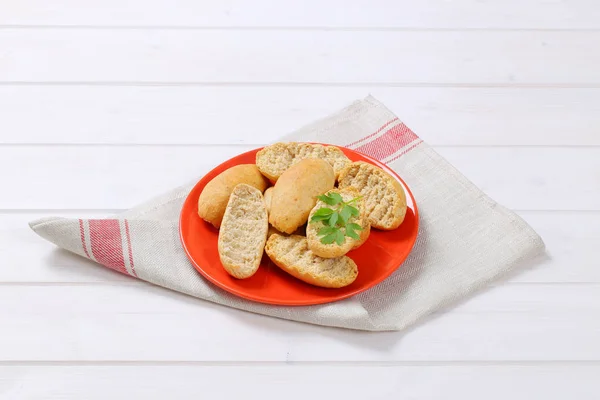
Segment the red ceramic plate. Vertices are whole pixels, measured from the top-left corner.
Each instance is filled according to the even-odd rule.
[[[400,182],[406,193],[408,209],[403,223],[398,229],[391,231],[380,231],[373,229],[367,241],[361,247],[346,254],[356,262],[359,272],[357,279],[349,286],[337,289],[319,288],[300,281],[280,269],[264,256],[259,269],[251,278],[241,280],[231,277],[221,265],[217,248],[218,230],[201,219],[197,213],[197,203],[199,196],[206,184],[218,174],[233,166],[240,164],[255,163],[255,156],[259,148],[239,155],[226,161],[211,171],[200,180],[191,191],[184,203],[180,218],[180,234],[183,246],[190,260],[200,274],[217,286],[229,292],[246,299],[276,305],[311,305],[331,302],[347,298],[362,292],[380,283],[396,270],[408,256],[416,240],[418,229],[418,210],[413,196],[404,181],[386,166],[364,155],[345,148],[340,148],[352,161],[365,161],[382,168]]]

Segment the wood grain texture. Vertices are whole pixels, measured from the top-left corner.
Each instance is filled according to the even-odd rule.
[[[581,400],[596,400],[600,392],[595,382],[600,370],[599,365],[553,365],[447,366],[347,366],[307,365],[275,366],[271,365],[219,366],[184,365],[174,366],[148,365],[102,365],[98,366],[34,366],[0,367],[0,393],[13,400],[31,399],[92,400],[142,398],[146,400],[216,398],[248,398],[302,400],[313,397],[317,387],[320,396],[351,399],[387,400],[402,393],[403,398],[418,399],[458,398],[466,400],[478,400],[484,395],[487,400],[529,400],[533,398],[543,398],[547,400],[561,400],[572,397]],[[236,385],[231,384],[231,377],[235,377]]]
[[[12,196],[0,197],[0,209],[71,208],[105,209],[128,208],[182,184],[194,182],[219,163],[254,146],[137,146],[132,147],[112,146],[0,146],[0,170],[9,171],[19,165],[18,174],[7,173],[0,176],[0,186],[13,188]],[[525,210],[600,210],[600,148],[488,148],[445,147],[437,149],[439,153],[496,201],[512,209]]]
[[[337,31],[281,31],[276,34],[270,31],[211,30],[51,29],[0,29],[0,41],[4,47],[0,72],[1,82],[136,82],[159,83],[163,82],[238,83],[373,83],[515,85],[565,85],[600,84],[600,54],[597,50],[600,32],[577,32],[525,31],[521,32],[467,31],[377,31],[359,32]]]
[[[600,28],[600,15],[593,0],[548,1],[540,0],[524,2],[517,0],[507,0],[500,2],[485,2],[474,0],[457,0],[453,1],[423,0],[416,2],[408,0],[389,1],[385,0],[341,0],[327,1],[309,0],[298,3],[283,3],[272,0],[261,0],[250,2],[242,0],[231,0],[222,2],[185,0],[155,0],[151,2],[140,0],[106,0],[101,3],[83,4],[75,0],[64,0],[49,2],[41,0],[9,0],[0,15],[0,25],[19,25],[136,26],[206,27],[214,26],[237,27],[286,27],[337,28],[341,27],[378,28],[494,29],[587,29]]]
[[[600,292],[598,285],[565,285],[507,285],[489,290],[448,311],[442,311],[429,320],[405,333],[397,332],[366,334],[362,332],[320,327],[262,316],[217,305],[153,286],[46,286],[4,286],[0,292],[0,301],[11,306],[0,309],[0,324],[3,328],[0,338],[0,361],[28,360],[33,361],[267,361],[342,361],[346,362],[407,361],[531,361],[598,360],[600,356],[600,343],[597,339],[600,332]]]
[[[91,261],[57,248],[52,244],[42,239],[29,229],[28,222],[43,217],[53,215],[75,218],[84,217],[105,217],[111,213],[105,212],[47,210],[34,213],[0,214],[0,252],[7,267],[0,268],[0,284],[15,283],[24,284],[28,282],[49,283],[90,283],[140,285],[146,284],[102,267]],[[600,241],[600,212],[555,212],[532,211],[518,213],[542,236],[550,256],[535,268],[522,272],[509,281],[512,283],[600,283],[600,271],[597,260],[597,245]]]
[[[7,86],[0,86],[0,143],[42,144],[47,143],[82,144],[249,144],[270,142],[315,120],[326,116],[371,93],[394,112],[414,131],[430,144],[471,146],[490,145],[600,145],[600,136],[597,131],[600,121],[600,89],[541,88],[537,89],[503,88],[328,87],[310,86],[259,87],[137,86]]]

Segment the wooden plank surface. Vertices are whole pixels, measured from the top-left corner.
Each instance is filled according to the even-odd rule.
[[[145,82],[149,83],[186,82],[219,84],[226,83],[262,83],[381,84],[512,85],[600,85],[600,53],[597,45],[600,41],[600,32],[513,31],[509,32],[481,31],[370,31],[361,32],[339,31],[281,31],[276,34],[270,31],[211,30],[51,29],[9,29],[0,29],[0,42],[4,48],[0,65],[0,82]]]
[[[322,118],[371,93],[395,113],[414,131],[430,144],[471,146],[492,145],[600,145],[600,136],[596,128],[600,125],[600,88],[545,88],[533,89],[511,88],[389,87],[318,87],[312,86],[252,87],[238,86],[210,87],[188,86],[42,86],[0,85],[0,143],[42,144],[47,143],[82,144],[249,144],[270,142],[317,119]]]
[[[409,0],[369,0],[331,1],[307,0],[300,3],[283,3],[272,0],[260,0],[249,2],[243,0],[213,1],[175,0],[155,0],[151,2],[140,0],[106,0],[100,3],[84,4],[75,0],[62,0],[49,2],[41,0],[5,0],[0,23],[6,25],[95,26],[150,26],[195,27],[219,26],[230,27],[303,27],[332,29],[349,27],[368,28],[379,28],[492,29],[596,29],[600,27],[600,14],[594,6],[594,0],[545,1],[539,0],[524,2],[517,0],[505,0],[501,2],[485,2],[474,0],[446,1],[436,0],[422,0],[417,2]]]
[[[0,185],[14,189],[12,196],[0,197],[0,209],[71,208],[111,209],[132,207],[176,186],[197,180],[212,168],[228,158],[254,147],[243,145],[239,146],[8,146],[0,147],[0,170],[9,171],[19,165],[19,173],[0,176]],[[510,208],[520,210],[600,210],[600,181],[597,176],[600,169],[600,148],[489,147],[481,148],[457,147],[438,148],[439,153],[496,201]]]
[[[478,400],[484,396],[489,400],[530,400],[533,396],[550,400],[561,400],[571,397],[581,400],[596,400],[598,392],[595,380],[600,370],[598,365],[483,365],[400,366],[262,365],[228,366],[200,365],[108,365],[80,366],[76,365],[0,367],[0,393],[14,400],[29,399],[94,400],[140,398],[149,400],[215,398],[247,398],[303,400],[314,396],[317,389],[318,396],[340,398],[367,398],[373,400],[387,400],[399,395],[409,399],[460,398],[466,400]]]
[[[444,399],[598,399],[600,391],[596,378],[600,372],[600,276],[595,249],[600,241],[600,108],[600,8],[595,0],[533,1],[425,0],[340,0],[285,3],[272,1],[136,0],[75,1],[5,0],[0,7],[0,222],[0,380],[0,399],[198,398],[224,396],[297,399],[309,397]],[[318,327],[255,315],[205,302],[125,277],[60,250],[35,235],[25,223],[45,215],[100,216],[129,207],[178,184],[196,179],[218,162],[311,122],[371,93],[476,184],[502,204],[514,209],[542,235],[550,256],[536,268],[521,273],[448,310],[443,310],[408,332],[368,333]]]
[[[441,311],[427,321],[406,332],[369,333],[320,327],[262,316],[217,305],[153,286],[73,285],[3,285],[0,294],[1,303],[11,305],[0,309],[0,361],[267,361],[342,361],[346,362],[411,361],[525,361],[598,360],[600,356],[600,343],[597,339],[600,332],[600,287],[596,284],[529,285],[519,284],[493,288],[448,311]]]

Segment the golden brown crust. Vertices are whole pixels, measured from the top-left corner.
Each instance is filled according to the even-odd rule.
[[[307,222],[309,213],[317,202],[316,196],[324,193],[333,188],[335,181],[333,169],[327,162],[319,159],[304,159],[284,172],[275,185],[271,197],[271,202],[269,218],[269,222],[279,231],[290,234]]]
[[[264,193],[264,198],[267,211],[267,213],[270,213],[271,202],[272,196],[273,187],[271,186],[266,189]]]
[[[284,236],[289,236],[289,234],[284,233],[280,231],[275,228],[270,224],[269,223],[268,228],[267,238],[274,234],[278,234]],[[306,236],[306,225],[301,225],[297,230],[292,233],[292,235]]]
[[[358,248],[364,244],[367,240],[370,235],[371,230],[371,226],[369,220],[368,222],[368,218],[366,218],[364,222],[366,223],[362,226],[363,228],[362,232],[361,230],[360,239],[356,241],[352,249],[353,250]]]
[[[316,256],[308,247],[306,238],[298,235],[285,236],[274,234],[267,241],[265,248],[267,254],[274,264],[296,278],[310,284],[321,287],[332,288],[339,288],[347,286],[356,280],[358,273],[358,268],[352,259],[346,256],[333,259],[327,259]]]
[[[262,192],[269,186],[267,181],[254,164],[242,164],[230,168],[224,171],[207,183],[199,197],[198,202],[198,214],[201,218],[210,223],[216,228],[220,227],[231,193],[236,185],[243,183],[256,188]]]
[[[276,229],[270,224],[268,226],[267,240],[271,235],[276,234],[282,234],[281,232]]]

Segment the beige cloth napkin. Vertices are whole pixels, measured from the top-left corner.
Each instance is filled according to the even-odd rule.
[[[420,212],[420,229],[418,239],[410,256],[398,270],[385,281],[369,290],[346,300],[323,305],[295,307],[272,306],[244,300],[215,287],[198,274],[186,257],[179,240],[178,219],[181,206],[193,182],[118,215],[98,220],[47,218],[31,222],[30,227],[41,236],[56,245],[118,271],[158,285],[202,299],[256,313],[314,324],[372,331],[401,330],[430,314],[472,294],[478,289],[544,252],[544,245],[539,236],[521,218],[489,198],[419,138],[380,102],[369,96],[330,116],[278,139],[282,141],[314,141],[349,147],[386,163],[405,180],[413,192]]]

